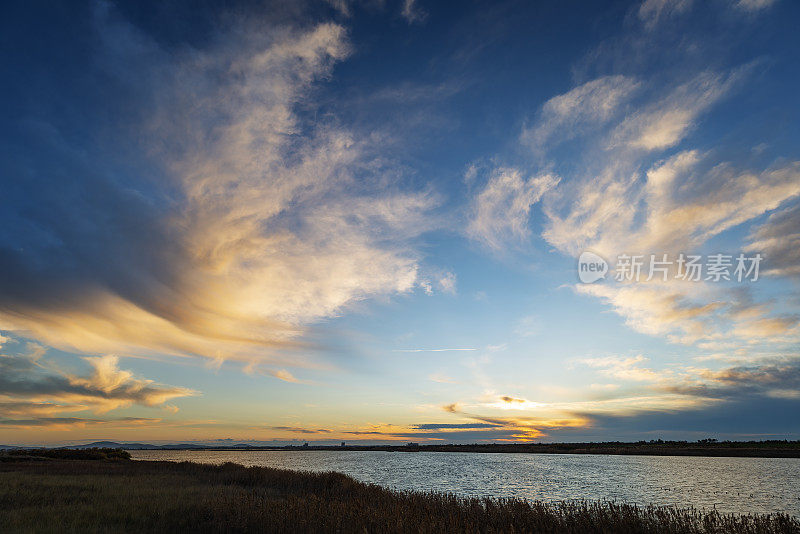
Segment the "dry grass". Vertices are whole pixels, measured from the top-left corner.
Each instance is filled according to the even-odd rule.
[[[302,473],[258,467],[246,468],[232,463],[216,466],[189,463],[125,461],[121,459],[96,461],[55,459],[37,461],[19,459],[0,463],[0,532],[445,532],[686,533],[779,533],[800,532],[800,521],[788,516],[729,516],[710,512],[592,502],[549,504],[511,499],[466,499],[444,494],[394,492],[335,473]]]
[[[37,461],[35,460],[54,459],[91,460],[130,460],[132,455],[123,449],[95,448],[89,448],[87,449],[13,449],[0,452],[0,462]]]

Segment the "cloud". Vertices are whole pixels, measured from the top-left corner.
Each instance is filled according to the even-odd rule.
[[[549,217],[543,236],[553,245],[572,254],[591,248],[607,258],[620,254],[675,253],[694,250],[714,236],[777,208],[787,201],[800,195],[800,162],[793,162],[759,172],[736,169],[732,164],[723,162],[704,170],[706,156],[696,151],[684,151],[657,163],[646,172],[644,181],[636,179],[636,175],[620,178],[612,169],[593,184],[580,184],[576,198],[573,191],[563,194],[572,196],[564,216],[551,206],[546,211]]]
[[[645,0],[640,6],[638,10],[638,16],[647,29],[652,29],[662,21],[671,17],[684,13],[689,10],[692,4],[692,0]]]
[[[351,16],[350,4],[350,0],[325,0],[329,5],[343,16],[347,17]]]
[[[528,164],[558,174],[562,181],[539,201],[545,219],[542,237],[559,252],[574,258],[588,249],[613,262],[619,254],[660,255],[738,253],[737,240],[748,233],[747,225],[759,223],[742,245],[752,254],[762,249],[776,255],[776,263],[766,260],[761,267],[774,276],[794,276],[794,265],[800,263],[790,249],[799,228],[794,209],[800,190],[800,163],[777,157],[769,167],[751,168],[746,157],[734,154],[725,162],[714,147],[693,148],[694,134],[711,110],[751,78],[759,62],[724,68],[707,66],[728,64],[730,58],[714,56],[715,37],[696,35],[688,26],[672,32],[669,26],[691,10],[692,1],[650,0],[640,3],[636,13],[647,31],[638,29],[598,45],[579,68],[578,77],[590,80],[548,100],[531,125],[522,130],[519,148],[528,149]],[[714,352],[714,366],[733,357],[752,365],[774,356],[793,352],[800,337],[799,317],[792,300],[763,298],[772,289],[754,285],[732,287],[721,284],[653,280],[646,283],[618,283],[611,279],[592,285],[575,285],[576,292],[601,300],[635,331]],[[541,403],[499,402],[490,383],[482,382],[487,392],[481,399],[448,408],[462,416],[468,412],[490,414],[512,405],[545,421],[581,416],[594,422],[601,417],[639,417],[644,414],[710,411],[746,398],[744,385],[711,377],[718,370],[698,370],[690,348],[682,350],[671,365],[648,365],[646,356],[586,359],[591,372],[619,384],[599,384],[573,393],[574,401]],[[790,384],[779,384],[757,391],[759,402],[767,398],[794,399],[796,388]],[[504,233],[518,240],[529,235],[528,212],[508,220],[523,221]],[[467,182],[472,188],[477,180],[477,168],[471,166]],[[574,147],[559,147],[560,142],[575,139]]]
[[[29,429],[30,428],[46,427],[49,429],[62,429],[83,428],[89,426],[112,426],[115,428],[135,428],[141,426],[153,425],[162,421],[160,419],[127,417],[114,419],[92,419],[72,417],[44,417],[32,419],[0,419],[0,425],[8,427]]]
[[[433,295],[435,290],[453,295],[456,294],[457,277],[454,273],[447,271],[449,272],[436,271],[420,277],[418,284],[424,290],[427,295]]]
[[[545,403],[533,401],[524,398],[511,396],[507,395],[497,396],[491,390],[482,398],[481,407],[505,411],[511,410],[520,411],[526,411],[535,412],[544,406]]]
[[[660,100],[639,110],[624,119],[611,135],[610,147],[623,146],[650,151],[664,149],[673,146],[682,140],[694,125],[700,115],[727,94],[736,83],[750,70],[752,66],[746,66],[731,72],[725,76],[712,72],[702,72],[689,81],[676,87],[668,94]]]
[[[544,208],[548,218],[542,237],[563,252],[576,256],[583,250],[593,250],[613,263],[619,254],[642,255],[646,261],[650,254],[667,254],[673,262],[682,253],[697,251],[713,238],[779,208],[800,196],[800,163],[788,162],[760,171],[738,169],[729,162],[712,163],[708,153],[689,150],[679,152],[652,165],[641,178],[635,170],[626,176],[627,167],[618,161],[612,164],[594,182],[578,183],[558,191],[559,198],[565,201],[566,209],[560,209],[555,201]],[[790,336],[795,323],[790,317],[781,317],[720,287],[701,282],[681,282],[673,279],[677,266],[673,263],[667,283],[656,279],[648,283],[578,285],[575,291],[602,299],[613,307],[633,330],[656,336],[665,336],[672,342],[689,343],[712,339],[723,332],[730,338],[748,343],[753,339],[779,341],[777,335]],[[790,274],[794,270],[793,253],[785,245],[793,240],[794,210],[790,208],[772,216],[750,235],[750,244],[742,248],[750,255],[760,253],[767,258],[760,268],[771,274]],[[731,306],[751,308],[752,317],[745,317]]]
[[[757,188],[753,180],[742,179],[732,167],[724,165],[711,169],[702,177],[695,168],[705,156],[697,151],[684,151],[660,163],[648,172],[645,188],[637,175],[639,151],[649,152],[669,148],[681,141],[695,125],[699,116],[721,99],[753,69],[751,63],[725,73],[701,72],[686,82],[661,90],[650,89],[635,111],[620,118],[616,116],[621,103],[626,102],[641,88],[642,83],[626,76],[601,77],[548,101],[543,108],[539,126],[523,131],[523,141],[538,138],[540,143],[555,131],[566,130],[569,136],[590,133],[578,127],[585,123],[612,124],[607,136],[589,140],[589,153],[594,142],[608,152],[607,161],[599,170],[589,170],[586,180],[570,180],[551,194],[544,206],[548,218],[543,235],[553,245],[574,255],[590,247],[603,254],[620,253],[619,249],[611,250],[611,245],[649,245],[648,250],[665,250],[667,236],[652,235],[672,229],[674,239],[683,237],[684,225],[689,224],[689,236],[698,238],[692,245],[741,222],[775,207],[771,200],[778,198],[779,202],[794,194],[767,188]],[[491,232],[489,222],[470,230],[497,249],[499,240],[490,238],[500,231],[512,236],[527,236],[528,203],[526,211],[514,210],[507,217],[507,226]],[[789,166],[767,177],[766,184],[777,182],[791,190],[790,177],[778,175],[793,172]],[[644,216],[649,227],[639,231],[638,221]],[[559,206],[565,199],[569,207],[565,210]],[[719,188],[715,191],[707,186],[715,182]],[[736,201],[742,195],[749,195],[749,199]],[[692,198],[692,189],[699,194]]]
[[[766,258],[764,274],[778,276],[800,277],[800,203],[770,215],[766,221],[755,229],[749,237],[750,243],[745,247],[745,251],[752,254],[760,253]]]
[[[743,10],[751,12],[755,12],[772,6],[775,2],[775,0],[738,0],[735,4],[736,7]]]
[[[529,150],[529,164],[559,174],[560,182],[539,200],[544,219],[542,237],[558,251],[575,259],[587,249],[613,262],[621,254],[649,256],[712,253],[708,246],[716,238],[731,250],[712,250],[732,255],[743,249],[735,240],[748,230],[745,226],[768,216],[747,238],[743,250],[776,258],[762,262],[762,272],[778,276],[795,276],[796,255],[792,251],[799,223],[795,218],[796,199],[800,196],[800,162],[777,158],[769,167],[748,168],[744,158],[733,155],[734,161],[720,160],[714,147],[702,149],[689,147],[692,135],[710,111],[749,79],[759,64],[758,60],[732,67],[709,69],[710,61],[694,62],[714,42],[689,30],[680,32],[680,44],[665,26],[690,12],[692,1],[649,0],[639,4],[637,13],[647,32],[638,29],[602,44],[590,53],[580,77],[595,76],[548,100],[520,137],[520,148]],[[600,300],[623,318],[628,327],[642,333],[751,362],[770,354],[785,354],[800,338],[800,326],[792,304],[751,297],[760,294],[760,287],[733,288],[718,284],[655,280],[621,284],[609,279],[594,285],[576,285],[574,291]],[[727,402],[721,397],[683,394],[663,389],[662,370],[651,369],[640,360],[586,362],[602,376],[621,383],[595,388],[593,393],[607,398],[525,407],[539,413],[560,410],[567,414],[635,414],[645,411],[692,410]],[[530,234],[529,210],[508,219],[508,227],[500,227],[505,240],[482,237],[488,248],[503,248],[510,236],[519,241]],[[560,142],[575,139],[574,144],[566,162]],[[501,409],[493,400],[482,402],[482,409]],[[470,187],[477,179],[476,167],[470,168]],[[792,395],[791,388],[781,387],[774,394]],[[686,59],[675,69],[675,56]],[[667,373],[677,383],[684,378]],[[605,66],[609,74],[596,76]]]
[[[430,349],[423,348],[419,349],[396,349],[392,352],[408,352],[412,353],[427,352],[442,352],[465,351],[474,351],[479,350],[474,348],[436,348]]]
[[[65,412],[76,412],[88,410],[101,414],[109,411],[134,405],[153,407],[163,405],[171,399],[196,395],[195,391],[185,388],[158,384],[150,380],[135,377],[132,372],[119,369],[116,356],[90,357],[82,358],[90,365],[92,372],[87,376],[79,376],[54,369],[36,355],[0,355],[0,414],[19,416],[29,415],[39,417]]]
[[[0,414],[7,417],[16,416],[44,417],[66,412],[70,412],[83,410],[87,407],[79,404],[56,403],[50,402],[35,402],[15,400],[13,401],[0,401]]]
[[[530,441],[548,435],[542,429],[554,429],[571,428],[578,424],[585,424],[587,419],[565,420],[546,420],[533,417],[507,418],[490,418],[461,413],[462,418],[472,419],[472,422],[415,424],[409,426],[389,425],[385,424],[369,425],[361,429],[342,431],[342,434],[360,435],[393,439],[417,439],[422,441],[467,442],[511,442]]]
[[[403,0],[401,12],[402,17],[410,24],[421,23],[427,18],[427,13],[417,5],[417,0]]]
[[[543,105],[536,124],[529,128],[524,128],[520,137],[523,144],[539,149],[550,142],[565,141],[585,132],[589,127],[603,124],[619,112],[621,106],[629,101],[641,84],[631,77],[620,75],[613,75],[598,78],[587,82],[549,100]]]
[[[531,207],[539,201],[545,193],[555,187],[559,181],[557,177],[547,174],[525,178],[518,169],[505,167],[494,170],[484,188],[475,198],[472,205],[470,219],[466,229],[467,235],[492,250],[501,251],[511,243],[518,243],[529,236],[528,220],[531,212]]]
[[[503,426],[498,423],[429,423],[427,424],[420,424],[412,425],[412,428],[419,430],[428,430],[451,429],[469,429],[492,428]]]
[[[397,440],[414,440],[418,442],[448,443],[476,443],[485,442],[489,443],[502,442],[518,442],[529,441],[541,437],[542,434],[530,429],[524,429],[497,427],[493,428],[444,429],[440,430],[416,430],[412,428],[399,428],[395,430],[388,429],[369,431],[349,431],[344,433],[352,435],[366,436],[372,439]]]
[[[800,393],[800,360],[793,358],[757,366],[738,366],[720,370],[700,369],[694,370],[693,375],[683,381],[668,385],[665,389],[678,393],[699,396],[708,396],[727,399],[740,399],[752,397],[796,398]]]
[[[4,172],[18,187],[3,197],[0,222],[7,230],[0,234],[0,329],[22,333],[59,349],[91,353],[171,354],[287,365],[307,365],[308,357],[280,352],[303,345],[302,337],[310,324],[342,313],[348,306],[369,298],[411,291],[416,285],[420,260],[410,241],[431,226],[427,214],[437,201],[430,192],[402,191],[391,185],[394,174],[377,155],[377,147],[328,121],[308,122],[297,109],[312,107],[314,84],[330,76],[335,63],[347,57],[351,50],[344,28],[333,23],[298,29],[243,23],[234,31],[221,31],[200,48],[167,49],[118,18],[112,7],[98,7],[98,32],[104,43],[96,63],[108,71],[95,74],[124,95],[140,95],[126,102],[137,120],[112,129],[121,133],[93,152],[54,124],[30,120],[24,135],[40,156],[8,162]],[[130,161],[117,161],[107,154],[128,155]]]
[[[658,373],[650,369],[641,367],[638,365],[648,360],[644,356],[640,355],[633,357],[616,357],[612,356],[597,358],[589,358],[580,360],[582,364],[595,368],[599,368],[602,375],[622,380],[631,381],[657,381],[661,377]]]
[[[701,296],[694,291],[694,299],[690,297],[691,288],[659,284],[631,284],[623,286],[605,285],[580,285],[575,288],[580,293],[593,296],[601,299],[613,307],[618,314],[625,318],[626,324],[636,331],[650,335],[668,337],[671,341],[692,343],[709,335],[711,326],[711,314],[724,306],[721,302],[714,300],[708,303],[704,300],[696,301]]]
[[[491,399],[491,402],[472,405],[462,403],[455,403],[441,407],[444,411],[485,424],[494,425],[505,430],[507,435],[497,435],[493,438],[498,441],[526,441],[546,437],[551,430],[571,428],[586,427],[591,425],[591,419],[583,415],[573,413],[560,408],[548,408],[546,404],[533,402],[524,399],[507,396]],[[504,414],[510,409],[521,414],[509,418]],[[485,415],[474,411],[498,413],[502,415]],[[469,411],[464,407],[469,406]]]
[[[268,428],[272,430],[284,431],[288,432],[306,434],[327,434],[333,431],[329,429],[309,429],[301,427],[281,426],[273,426]]]
[[[576,292],[602,299],[624,318],[627,325],[634,330],[648,335],[664,337],[673,343],[694,344],[710,348],[723,338],[729,345],[752,348],[752,344],[759,343],[764,347],[795,342],[799,339],[797,315],[776,312],[767,302],[755,302],[748,291],[716,286],[699,282],[683,282],[667,283],[658,282],[615,285],[577,285]]]
[[[431,381],[439,383],[452,384],[459,383],[454,379],[445,375],[436,373],[438,374],[432,374],[427,377]]]
[[[737,322],[736,329],[736,335],[743,338],[748,338],[756,340],[767,339],[773,342],[784,341],[780,338],[786,336],[793,341],[799,339],[797,326],[799,319],[798,315],[786,314],[782,315],[765,316],[759,315],[747,317]]]
[[[449,404],[442,407],[443,410],[450,413],[458,413],[459,409],[459,404],[457,403],[451,403],[453,404]]]
[[[758,402],[770,398],[794,399],[800,391],[800,361],[795,353],[787,356],[772,356],[759,365],[742,365],[719,369],[700,368],[690,365],[671,365],[657,370],[643,366],[649,359],[641,355],[630,357],[613,356],[583,359],[578,362],[596,368],[601,375],[613,377],[628,383],[621,387],[601,388],[603,396],[591,401],[563,403],[560,408],[593,417],[605,414],[632,417],[644,412],[665,412],[702,409],[727,403]]]
[[[292,375],[289,371],[284,369],[278,370],[267,370],[266,373],[274,377],[286,382],[293,383],[301,383],[303,382]]]
[[[576,435],[593,431],[610,432],[601,425],[636,427],[624,420],[638,421],[660,414],[687,414],[715,413],[725,406],[741,406],[747,403],[764,403],[774,399],[791,402],[800,397],[800,377],[797,354],[772,358],[761,364],[712,369],[674,363],[657,368],[649,366],[649,358],[641,354],[634,356],[607,356],[581,359],[574,362],[595,370],[598,375],[619,380],[620,384],[594,384],[588,389],[580,389],[567,395],[568,401],[533,402],[521,397],[487,395],[473,402],[465,401],[443,407],[444,411],[475,421],[498,425],[507,430],[517,439],[533,439],[550,436]],[[515,416],[507,416],[508,407],[513,407]],[[647,430],[644,425],[637,428],[643,432]]]
[[[442,291],[447,293],[454,294],[456,293],[456,275],[451,272],[446,272],[439,278],[438,282],[440,287]]]

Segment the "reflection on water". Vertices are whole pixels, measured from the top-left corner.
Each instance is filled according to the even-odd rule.
[[[623,501],[640,504],[677,505],[682,507],[715,508],[722,512],[751,513],[787,512],[800,517],[800,459],[683,457],[482,453],[347,451],[158,451],[130,451],[134,459],[181,461],[212,463],[234,462],[248,466],[266,466],[296,470],[341,472],[360,480],[402,490],[439,491],[473,496],[516,497],[541,500],[596,499]]]

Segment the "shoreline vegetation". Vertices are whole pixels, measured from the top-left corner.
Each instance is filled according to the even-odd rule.
[[[221,447],[192,444],[157,445],[141,443],[96,442],[75,448],[120,448],[128,450],[202,450],[206,451],[275,450],[307,451],[324,450],[407,452],[447,452],[502,453],[569,454],[652,455],[669,456],[749,457],[800,458],[800,441],[777,440],[757,441],[720,441],[707,439],[694,442],[657,440],[633,442],[538,443],[480,444],[424,444],[410,443],[403,445],[315,445],[257,446],[244,443]]]
[[[19,449],[0,452],[0,532],[314,532],[487,532],[608,533],[800,533],[800,519],[784,514],[758,515],[727,515],[713,511],[589,501],[548,503],[515,499],[464,498],[440,493],[401,492],[359,482],[343,474],[299,472],[234,464],[212,465],[187,462],[131,461],[129,453],[121,449]]]

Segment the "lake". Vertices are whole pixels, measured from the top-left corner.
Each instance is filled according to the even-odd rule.
[[[400,490],[448,492],[468,496],[515,497],[548,501],[580,499],[613,500],[639,504],[676,505],[681,507],[714,508],[722,512],[747,513],[786,512],[800,517],[800,459],[774,458],[726,458],[671,456],[624,456],[602,455],[353,451],[207,451],[131,450],[132,458],[139,460],[189,461],[214,464],[232,462],[248,466],[260,466],[309,471],[337,471],[362,481]]]

